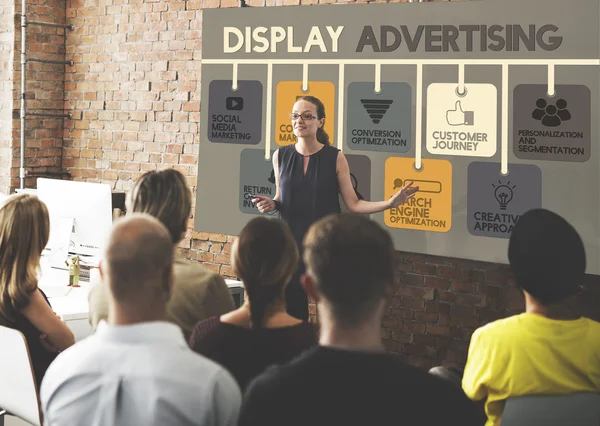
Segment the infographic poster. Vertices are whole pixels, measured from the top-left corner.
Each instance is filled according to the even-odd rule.
[[[274,197],[277,192],[274,159],[277,150],[297,142],[290,114],[296,101],[303,96],[316,96],[325,106],[324,128],[332,144],[348,162],[353,190],[359,200],[376,201],[386,200],[410,181],[421,190],[404,205],[370,215],[390,232],[397,250],[506,264],[508,240],[521,215],[532,208],[547,208],[565,217],[581,233],[587,251],[588,273],[600,275],[600,119],[600,0],[504,0],[483,0],[475,2],[449,2],[303,6],[279,8],[208,9],[204,11],[200,132],[195,227],[200,231],[237,235],[250,218],[260,214],[251,201],[255,195]]]

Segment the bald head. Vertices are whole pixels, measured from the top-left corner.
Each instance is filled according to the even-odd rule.
[[[118,305],[125,305],[133,307],[137,304],[154,303],[162,300],[166,303],[170,289],[170,284],[173,261],[173,244],[168,229],[159,221],[150,215],[136,213],[116,222],[111,233],[103,261],[102,270],[114,300]]]

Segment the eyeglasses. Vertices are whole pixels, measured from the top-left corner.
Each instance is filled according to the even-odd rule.
[[[291,113],[289,116],[293,121],[297,120],[301,117],[304,121],[308,121],[318,118],[309,113],[299,114],[295,113]]]

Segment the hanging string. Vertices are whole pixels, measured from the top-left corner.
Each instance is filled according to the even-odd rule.
[[[508,98],[509,90],[508,86],[509,78],[509,68],[508,64],[504,63],[502,65],[502,98],[501,137],[501,174],[505,176],[508,175]]]
[[[308,65],[309,64],[305,63],[303,65],[303,72],[302,91],[304,92],[308,92]]]
[[[465,67],[464,63],[460,63],[459,65],[458,63],[458,94],[462,96],[463,95],[465,94],[465,85],[464,81],[465,79],[464,77]]]
[[[272,63],[267,63],[267,89],[266,98],[267,102],[266,107],[266,119],[265,123],[266,127],[265,138],[265,159],[269,161],[271,154],[271,126],[272,104],[272,81],[273,67]]]
[[[232,89],[233,91],[237,91],[238,87],[238,63],[236,62],[233,63],[232,78]]]
[[[375,67],[375,85],[374,89],[375,93],[379,94],[381,91],[381,64],[376,62]]]
[[[548,96],[553,97],[555,94],[555,68],[554,64],[548,64],[548,88],[547,92]]]
[[[420,170],[422,169],[421,157],[422,155],[422,90],[423,90],[422,86],[423,84],[422,79],[423,67],[421,63],[416,63],[416,108],[415,147],[415,169]]]
[[[344,79],[344,64],[339,64],[338,85],[338,100],[337,111],[338,115],[337,122],[337,147],[341,152],[343,149],[343,126],[344,98],[344,90],[345,86]]]

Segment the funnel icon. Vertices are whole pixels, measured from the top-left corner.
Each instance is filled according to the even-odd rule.
[[[374,124],[378,124],[392,104],[394,100],[376,99],[361,99],[361,102],[366,111]]]

